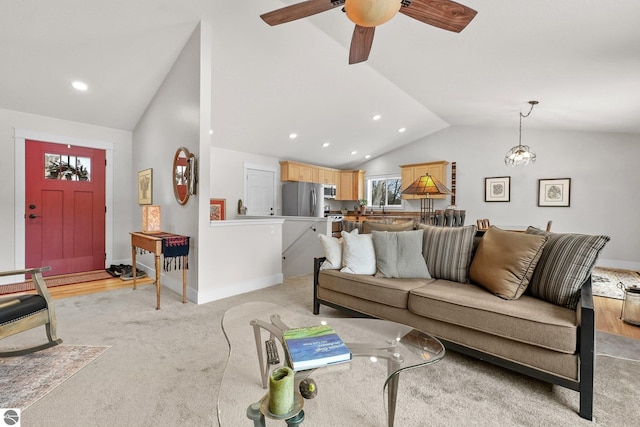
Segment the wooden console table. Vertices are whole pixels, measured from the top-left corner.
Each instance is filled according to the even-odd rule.
[[[137,270],[136,257],[137,253],[136,248],[145,250],[154,254],[155,258],[155,280],[157,299],[157,305],[156,309],[159,310],[160,306],[161,284],[160,279],[160,257],[163,253],[163,238],[153,234],[145,234],[141,232],[130,232],[131,236],[133,276],[133,289],[136,289],[136,276]],[[182,255],[183,288],[183,297],[182,302],[186,304],[186,271],[187,255]],[[167,235],[170,233],[162,233],[162,235]],[[179,235],[172,235],[177,237]]]

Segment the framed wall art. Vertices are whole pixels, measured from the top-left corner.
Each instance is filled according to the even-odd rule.
[[[225,220],[226,199],[210,199],[210,221]]]
[[[493,177],[485,178],[485,202],[510,202],[510,179],[509,175],[504,177]]]
[[[153,178],[152,173],[152,169],[150,168],[138,172],[138,205],[152,205]]]
[[[562,178],[560,179],[538,179],[538,206],[543,207],[570,207],[570,196],[571,178]]]

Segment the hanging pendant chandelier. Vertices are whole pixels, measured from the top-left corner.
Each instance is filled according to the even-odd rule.
[[[526,145],[522,145],[522,118],[528,117],[531,113],[535,105],[538,104],[538,101],[528,101],[531,107],[528,113],[524,115],[520,112],[519,140],[519,144],[510,149],[506,154],[504,160],[506,165],[516,167],[521,165],[525,166],[536,162],[536,154]]]

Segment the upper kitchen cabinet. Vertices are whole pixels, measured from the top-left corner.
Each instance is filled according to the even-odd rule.
[[[364,198],[364,178],[365,172],[360,170],[355,170],[351,171],[339,171],[338,174],[339,178],[337,182],[336,195],[336,200],[359,200]]]
[[[337,176],[339,171],[332,169],[320,167],[318,169],[318,183],[323,184],[337,185]]]
[[[312,182],[317,182],[318,178],[318,170],[316,167],[306,164],[288,161],[280,161],[281,169],[281,181],[289,181]]]
[[[402,189],[405,189],[421,176],[425,175],[427,173],[448,187],[447,180],[447,166],[449,162],[445,161],[436,161],[438,162],[433,162],[404,165],[400,165],[401,171]],[[415,199],[420,199],[425,197],[418,195],[404,195],[403,193],[402,198],[410,200]],[[448,195],[435,195],[429,197],[436,199],[443,199]]]
[[[280,161],[281,171],[281,181],[294,181],[315,183],[337,185],[339,170],[290,161]]]

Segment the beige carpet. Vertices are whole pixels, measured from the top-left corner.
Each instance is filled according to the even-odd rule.
[[[163,292],[162,310],[155,310],[155,289],[151,287],[129,288],[70,298],[55,300],[58,317],[58,335],[68,345],[110,346],[110,349],[22,412],[22,426],[191,426],[218,426],[218,397],[229,352],[221,326],[223,314],[230,308],[251,301],[274,302],[302,315],[308,315],[312,308],[311,276],[288,279],[285,284],[201,305],[181,304],[181,296],[165,288]],[[577,416],[578,393],[532,380],[451,352],[432,369],[407,372],[401,381],[399,410],[404,414],[414,414],[414,418],[403,418],[397,427],[465,425],[469,426],[522,425],[591,425]],[[640,416],[638,404],[638,363],[598,356],[596,370],[596,425],[634,426]],[[355,409],[371,414],[373,426],[384,425],[380,393],[371,388],[371,399],[356,389],[352,394],[359,405],[332,403],[317,399],[318,411],[308,405],[309,417],[303,426],[312,425],[312,419],[324,413],[349,413]],[[640,341],[598,334],[597,352],[640,356]],[[0,349],[42,343],[45,336],[43,327],[0,340]],[[262,388],[234,397],[241,412],[235,427],[252,426],[244,416],[246,405],[262,394]],[[322,307],[322,315],[334,317],[342,314]],[[257,378],[259,368],[252,366],[246,375]],[[255,348],[246,348],[248,357],[254,358]],[[267,426],[279,426],[285,423],[269,421]],[[611,339],[600,342],[603,335]],[[350,424],[371,427],[367,424]]]
[[[59,345],[23,356],[0,358],[0,408],[19,408],[24,410],[75,374],[102,354],[109,347],[99,346]]]

